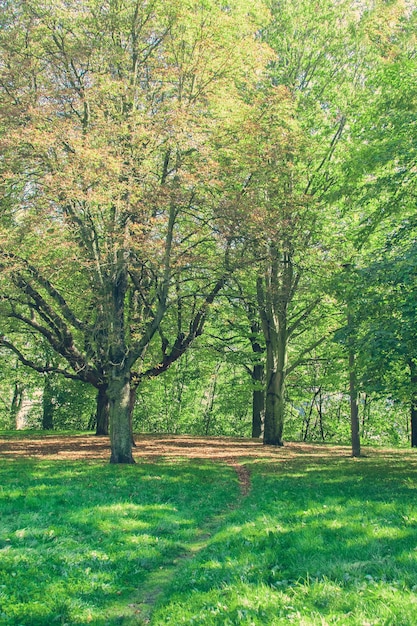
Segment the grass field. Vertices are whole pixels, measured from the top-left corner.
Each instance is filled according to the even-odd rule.
[[[0,483],[0,625],[13,626],[95,625],[100,626],[182,625],[226,626],[279,625],[371,625],[414,626],[417,622],[417,457],[413,451],[368,451],[366,457],[355,461],[329,446],[321,455],[291,454],[284,447],[274,458],[250,456],[239,459],[239,468],[224,462],[181,456],[141,460],[134,466],[111,466],[104,460],[56,460],[2,457]],[[242,467],[250,472],[250,484],[242,482]]]

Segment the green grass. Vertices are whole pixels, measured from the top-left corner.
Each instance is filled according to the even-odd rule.
[[[142,464],[134,466],[112,466],[104,463],[12,461],[7,460],[0,469],[0,624],[34,626],[60,624],[134,624],[135,604],[139,590],[145,586],[150,575],[171,567],[176,559],[187,551],[187,545],[197,539],[201,528],[238,497],[237,479],[229,468],[209,463],[174,463]]]
[[[292,624],[305,625],[415,626],[417,619],[417,457],[411,451],[372,454],[364,459],[299,457],[282,463],[248,461],[253,483],[249,495],[240,497],[235,472],[220,464],[186,461],[118,466],[96,463],[5,460],[1,472],[0,503],[0,624],[10,626],[96,625],[101,626],[161,625],[247,626]]]

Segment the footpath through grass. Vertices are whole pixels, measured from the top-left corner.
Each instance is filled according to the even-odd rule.
[[[121,467],[101,463],[9,460],[2,463],[0,495],[0,624],[7,626],[72,626],[195,625],[208,626],[309,625],[414,626],[417,622],[417,457],[410,451],[373,454],[360,460],[332,457],[329,450],[328,458],[296,457],[283,462],[247,461],[253,479],[249,495],[241,497],[234,469],[220,464],[185,460]]]

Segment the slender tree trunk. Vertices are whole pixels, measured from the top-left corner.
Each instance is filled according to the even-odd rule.
[[[12,424],[12,428],[18,429],[19,427],[17,418],[18,418],[19,413],[22,406],[24,390],[20,383],[16,381],[14,384],[14,388],[12,400],[11,399],[10,413]]]
[[[130,372],[119,368],[115,368],[110,377],[108,388],[110,428],[111,454],[110,463],[119,464],[131,464],[135,463],[132,454],[131,418],[130,405]]]
[[[252,378],[255,385],[255,388],[252,395],[252,438],[258,438],[262,436],[264,427],[265,407],[265,390],[263,386],[264,384],[264,367],[262,364],[258,364],[253,367]]]
[[[212,376],[211,384],[206,397],[206,406],[205,411],[203,417],[203,423],[204,433],[207,437],[210,431],[214,402],[216,394],[218,375],[221,365],[219,362],[215,367],[214,372]]]
[[[358,401],[357,400],[358,396],[356,379],[355,364],[355,357],[352,349],[350,347],[349,356],[349,383],[350,405],[351,438],[352,454],[353,457],[359,457],[361,453],[359,426]]]
[[[109,400],[107,392],[107,385],[101,385],[98,389],[97,393],[96,408],[96,436],[109,435]]]
[[[265,411],[265,368],[262,357],[262,361],[260,360],[253,365],[251,375],[254,386],[252,397],[252,438],[258,438],[263,435]],[[250,339],[253,353],[257,356],[257,359],[261,359],[260,355],[264,353],[264,348],[259,339],[259,335],[262,331],[262,325],[256,315],[256,311],[251,304],[248,307],[248,315],[251,330]]]
[[[315,404],[317,406],[316,402],[317,398],[317,397],[321,392],[321,387],[319,387],[314,393],[313,397],[311,401],[308,415],[304,420],[305,427],[302,430],[302,434],[303,432],[302,438],[304,442],[307,441],[312,416]],[[316,424],[314,424],[313,428],[313,432],[316,426]]]
[[[321,387],[318,395],[319,399],[318,404],[316,400],[316,402],[318,417],[319,422],[320,434],[322,441],[325,441],[324,429],[323,424],[323,401]]]
[[[42,398],[42,429],[47,430],[53,430],[53,416],[54,408],[52,402],[52,387],[51,382],[49,376],[45,376],[44,381],[43,393]]]
[[[411,447],[417,447],[417,367],[416,363],[412,360],[409,361],[411,387],[410,414],[411,441]]]
[[[417,398],[415,397],[412,402],[411,405],[410,419],[411,433],[411,447],[417,447]]]

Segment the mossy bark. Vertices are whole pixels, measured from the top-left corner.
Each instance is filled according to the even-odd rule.
[[[122,371],[113,372],[108,387],[109,407],[110,429],[111,453],[110,463],[119,464],[131,464],[135,463],[132,454],[131,415],[130,406],[130,371]]]

